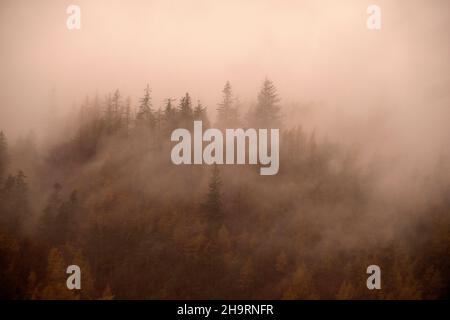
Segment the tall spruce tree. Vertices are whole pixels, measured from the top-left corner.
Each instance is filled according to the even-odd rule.
[[[256,126],[260,128],[272,128],[280,126],[280,107],[278,104],[280,100],[278,96],[276,88],[273,83],[273,82],[266,78],[260,91],[258,95],[258,101],[256,107],[254,111],[254,121]]]
[[[136,121],[138,125],[142,125],[152,129],[153,128],[154,128],[155,123],[155,119],[152,108],[151,90],[148,84],[147,85],[144,91],[144,96],[140,99],[140,103],[136,117]]]
[[[171,98],[167,98],[165,101],[166,103],[163,112],[163,126],[164,130],[168,131],[172,131],[173,129],[177,127],[177,111],[172,102],[176,99]]]
[[[129,135],[130,130],[131,126],[132,115],[131,114],[131,98],[128,96],[126,99],[125,103],[124,112],[124,123],[126,134],[127,135]]]
[[[183,98],[181,98],[180,104],[178,107],[178,112],[180,123],[183,127],[192,127],[193,113],[191,98],[189,94],[187,92]]]
[[[195,108],[193,112],[193,114],[194,120],[198,120],[202,121],[202,124],[204,128],[208,128],[210,124],[207,115],[206,107],[203,107],[199,99],[197,105]]]
[[[217,126],[220,128],[231,128],[239,125],[239,114],[237,108],[235,104],[236,100],[233,95],[232,89],[231,85],[229,81],[227,81],[222,91],[222,101],[218,104],[217,113],[218,111],[217,118]]]
[[[114,93],[112,97],[111,103],[112,111],[112,121],[113,121],[112,125],[115,131],[120,129],[120,128],[122,124],[122,112],[123,114],[122,100],[121,95],[119,90],[117,89]]]

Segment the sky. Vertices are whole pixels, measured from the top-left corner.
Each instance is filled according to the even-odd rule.
[[[313,105],[315,109],[309,120],[326,134],[337,135],[344,141],[351,141],[373,118],[391,129],[379,134],[394,135],[404,144],[414,145],[424,133],[440,146],[447,142],[448,133],[450,68],[449,58],[450,2],[445,0],[379,1],[350,0],[342,1],[320,0],[295,1],[257,0],[240,1],[196,0],[120,1],[116,0],[64,1],[0,0],[0,128],[14,138],[31,130],[39,133],[48,127],[47,115],[54,100],[59,114],[65,114],[77,107],[87,94],[102,96],[118,88],[136,104],[147,83],[152,87],[154,107],[161,107],[166,97],[180,98],[188,90],[195,100],[200,99],[213,118],[224,84],[228,79],[245,106],[253,103],[263,80],[267,77],[274,81],[284,106],[296,103]],[[66,9],[71,3],[81,7],[81,30],[68,30]],[[377,4],[381,10],[381,31],[367,30],[367,6]],[[303,118],[287,120],[302,123]]]

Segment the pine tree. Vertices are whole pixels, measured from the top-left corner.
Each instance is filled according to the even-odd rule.
[[[218,111],[217,118],[217,123],[218,127],[227,127],[229,119],[229,114],[232,107],[233,102],[233,98],[231,85],[229,81],[227,81],[222,91],[222,102],[218,104],[217,113]]]
[[[142,125],[151,129],[154,128],[155,122],[155,120],[152,108],[151,94],[151,90],[148,84],[144,91],[144,95],[142,99],[141,97],[139,108],[136,117],[136,121],[138,125]]]
[[[173,107],[172,102],[175,99],[169,98],[166,101],[166,105],[164,111],[164,116],[165,124],[169,131],[173,131],[171,130],[176,127],[176,109]]]
[[[278,104],[280,100],[278,96],[277,91],[271,80],[265,79],[264,83],[258,96],[258,102],[255,109],[254,114],[254,121],[256,126],[262,128],[271,128],[279,126],[280,122],[280,108]]]
[[[193,116],[193,112],[191,99],[189,93],[185,93],[187,94],[182,98],[181,99],[180,104],[178,108],[178,113],[180,121],[180,125],[184,127],[190,127],[192,124]]]
[[[174,115],[176,114],[176,110],[174,108],[171,102],[175,100],[171,98],[167,98],[166,101],[166,105],[164,110],[164,114],[167,120],[173,119]]]
[[[112,119],[113,123],[112,122],[113,130],[115,131],[119,130],[122,124],[122,100],[121,95],[119,90],[117,89],[114,93],[111,100],[112,115]]]
[[[232,89],[231,85],[229,81],[227,81],[222,92],[222,101],[218,104],[217,113],[218,111],[217,120],[217,126],[220,128],[230,128],[235,127],[239,125],[239,115],[236,104],[237,100],[233,96]]]
[[[128,96],[125,103],[124,114],[124,122],[126,134],[128,135],[131,127],[131,118],[132,120],[131,111],[131,98]]]
[[[207,114],[206,107],[203,107],[199,99],[197,105],[195,108],[193,112],[193,114],[194,120],[198,120],[202,121],[203,127],[204,128],[208,128],[209,126],[209,120],[207,116]]]

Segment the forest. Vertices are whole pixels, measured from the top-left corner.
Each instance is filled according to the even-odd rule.
[[[4,131],[0,136],[0,299],[432,299],[449,297],[450,243],[450,186],[448,158],[442,158],[427,175],[415,177],[414,185],[403,185],[405,189],[419,187],[409,199],[385,197],[377,187],[385,168],[375,162],[369,164],[360,161],[360,151],[334,141],[333,137],[319,138],[314,130],[288,124],[291,110],[286,107],[273,82],[267,79],[262,84],[253,104],[245,105],[239,102],[230,83],[226,82],[217,105],[205,106],[186,92],[179,99],[167,98],[163,104],[153,102],[150,84],[145,86],[140,99],[134,102],[118,89],[106,95],[87,96],[46,147],[38,146],[32,134],[12,142]],[[256,165],[174,165],[169,158],[174,143],[169,138],[175,128],[192,130],[193,120],[201,120],[205,128],[280,128],[279,173],[262,177]],[[368,290],[366,268],[374,264],[380,266],[382,273],[382,290]],[[82,290],[67,290],[66,267],[74,264],[80,266]],[[213,120],[208,113],[215,108],[217,115]],[[423,201],[411,201],[416,195]]]

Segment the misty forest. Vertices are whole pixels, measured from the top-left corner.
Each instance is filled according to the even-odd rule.
[[[46,144],[38,143],[32,133],[12,141],[4,131],[0,137],[0,297],[11,299],[168,299],[429,299],[449,297],[450,209],[450,186],[448,158],[441,158],[426,175],[416,175],[404,188],[411,189],[411,198],[387,197],[379,189],[378,181],[387,169],[377,161],[360,162],[360,150],[339,143],[329,136],[319,138],[316,132],[301,126],[301,109],[294,115],[300,119],[300,125],[287,125],[292,109],[286,108],[274,82],[266,79],[255,94],[254,103],[247,105],[239,102],[229,81],[216,91],[223,97],[216,105],[206,106],[188,93],[160,102],[153,101],[151,87],[144,84],[141,97],[133,101],[119,89],[105,95],[88,96],[64,119],[48,121],[53,135]],[[171,147],[170,134],[176,128],[192,128],[193,120],[203,120],[203,127],[226,128],[280,128],[280,167],[277,175],[261,177],[258,165],[174,165],[170,159]],[[376,264],[382,269],[382,290],[367,290],[367,266]],[[80,266],[82,290],[68,290],[66,268],[74,264]],[[212,109],[218,115],[213,118],[209,114]],[[417,196],[424,201],[408,201]]]

